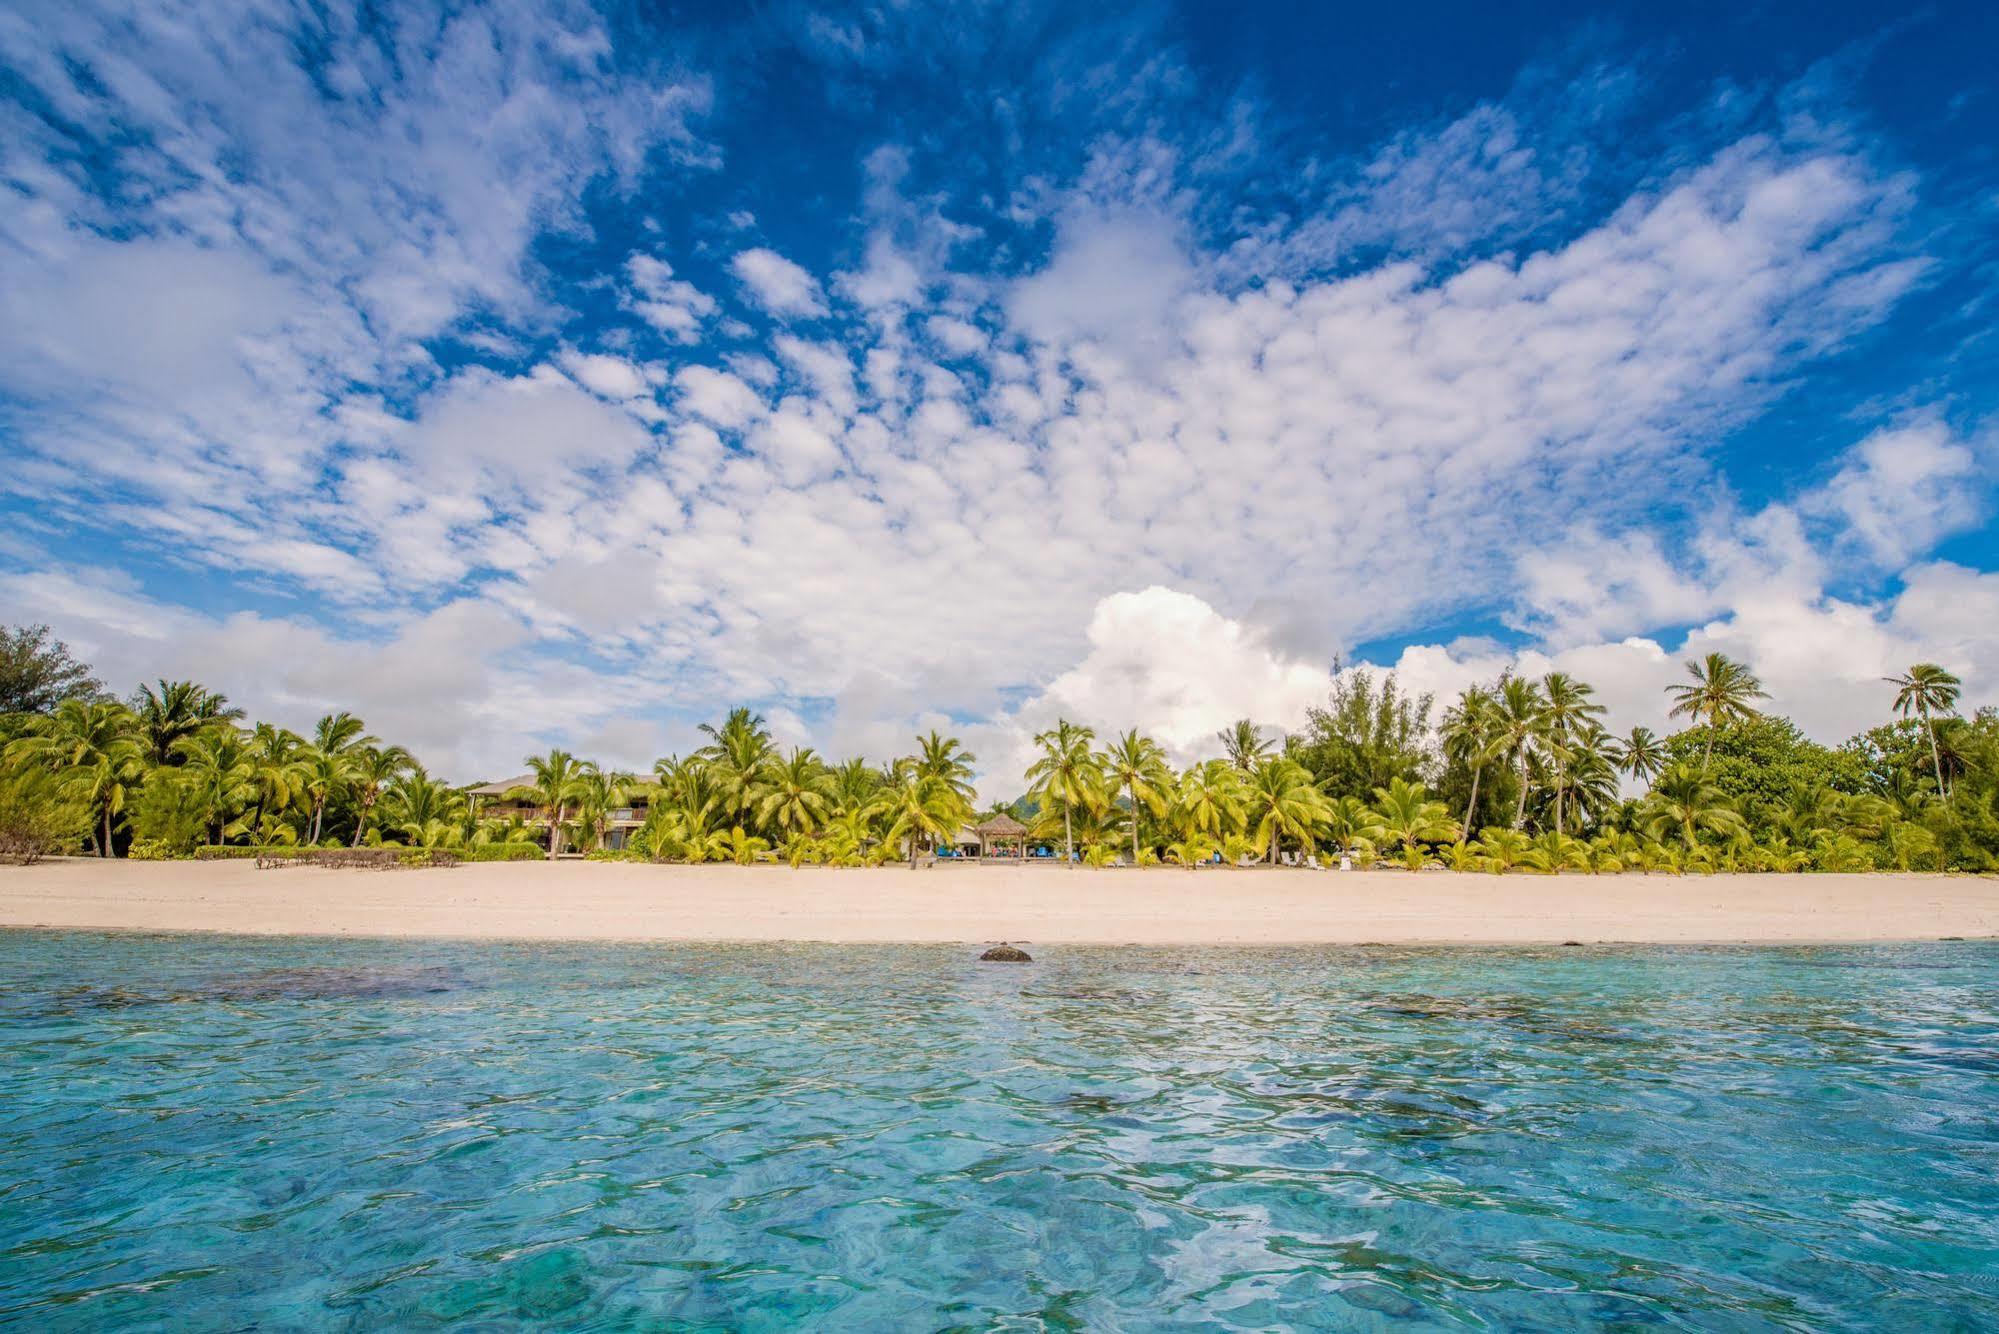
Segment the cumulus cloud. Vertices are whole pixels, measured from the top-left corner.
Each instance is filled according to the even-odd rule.
[[[827,313],[818,281],[808,271],[769,248],[755,248],[737,253],[731,261],[732,272],[764,309],[778,316],[817,316]]]
[[[1184,752],[1237,715],[1292,726],[1351,644],[1415,639],[1404,670],[1442,684],[1509,663],[1568,663],[1638,712],[1685,654],[1710,643],[1748,657],[1816,729],[1853,717],[1879,664],[1916,651],[1987,672],[1988,641],[1954,609],[1983,607],[1988,575],[1929,559],[1988,513],[1989,449],[1963,416],[1858,414],[1758,476],[1778,501],[1746,513],[1729,496],[1731,434],[1884,318],[1930,270],[1905,229],[1917,183],[1882,167],[1859,136],[1704,120],[1615,198],[1587,192],[1589,146],[1499,103],[1396,133],[1350,162],[1289,167],[1261,155],[1252,116],[1177,137],[1150,101],[1188,70],[1133,82],[1057,155],[1010,143],[985,180],[919,146],[863,145],[861,199],[824,214],[841,270],[822,275],[751,241],[753,218],[658,208],[634,227],[623,202],[719,164],[690,128],[710,106],[706,82],[633,52],[587,8],[465,4],[366,25],[329,6],[324,67],[308,76],[282,23],[213,37],[172,6],[117,24],[82,9],[0,39],[15,89],[0,150],[17,198],[0,223],[0,407],[13,449],[0,492],[50,518],[6,558],[34,575],[64,538],[116,529],[297,607],[296,616],[220,622],[141,601],[199,640],[318,624],[326,652],[385,653],[318,622],[329,595],[391,636],[420,634],[441,605],[509,628],[501,670],[463,680],[481,710],[572,711],[575,738],[656,737],[679,722],[640,717],[623,734],[592,698],[642,714],[661,698],[708,711],[741,697],[871,748],[928,721],[977,727],[1006,756],[1050,710],[1151,727]],[[1810,694],[1814,652],[1850,641],[1851,679]],[[1517,651],[1457,640],[1460,624],[1508,631]]]
[[[1838,520],[1843,537],[1883,567],[1893,568],[1934,546],[1939,540],[1978,521],[1981,509],[1980,489],[1975,484],[1981,465],[1973,449],[1939,421],[1878,430],[1845,453],[1834,476],[1801,503],[1807,513]]]

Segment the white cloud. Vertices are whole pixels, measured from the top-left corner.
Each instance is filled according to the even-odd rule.
[[[820,316],[827,312],[818,281],[803,268],[771,249],[761,247],[739,252],[730,262],[733,273],[767,311],[780,316]]]
[[[471,473],[502,480],[529,481],[563,476],[575,468],[624,463],[651,444],[651,435],[634,418],[586,393],[551,367],[541,367],[524,376],[508,377],[477,369],[462,371],[423,404],[416,421],[395,440],[401,455],[424,468],[433,479],[449,479]]]
[[[625,299],[628,306],[658,332],[678,343],[691,344],[699,341],[703,322],[718,309],[715,300],[686,281],[675,278],[670,264],[653,256],[637,252],[627,258],[625,269],[632,291]]]
[[[1041,271],[1017,283],[1008,296],[1008,311],[1015,325],[1033,338],[1055,343],[1092,342],[1108,347],[1136,366],[1145,356],[1167,350],[1175,330],[1171,312],[1178,299],[1191,289],[1196,275],[1172,219],[1155,213],[1090,211],[1064,221],[1049,263]]]
[[[1934,546],[1940,539],[1975,523],[1980,517],[1980,494],[1974,483],[1981,466],[1975,453],[1939,421],[1878,430],[1843,455],[1836,474],[1820,489],[1800,502],[1805,513],[1838,519],[1847,538],[1881,566],[1893,568]]]
[[[704,366],[688,366],[679,372],[676,379],[681,409],[724,429],[740,429],[763,411],[764,405],[753,389],[736,375]]]
[[[626,359],[602,354],[584,354],[571,351],[564,353],[560,360],[564,369],[581,384],[603,397],[618,400],[632,399],[650,393],[651,386],[640,368]]]

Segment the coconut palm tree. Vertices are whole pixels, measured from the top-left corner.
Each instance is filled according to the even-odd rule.
[[[1634,726],[1618,748],[1616,763],[1619,769],[1641,782],[1647,783],[1666,766],[1669,755],[1663,742],[1646,726]]]
[[[710,744],[695,753],[708,764],[721,794],[726,815],[738,821],[748,816],[752,800],[751,789],[766,763],[776,755],[776,746],[762,716],[747,708],[733,708],[720,726],[702,724],[699,730],[711,738]]]
[[[590,761],[579,761],[567,751],[553,749],[545,756],[531,756],[526,759],[533,781],[509,792],[508,798],[529,802],[543,810],[549,834],[549,860],[558,857],[562,851],[562,827],[567,817],[568,808],[582,797],[584,776],[597,768]]]
[[[136,716],[124,704],[74,697],[59,701],[52,714],[31,718],[27,733],[7,746],[7,759],[37,764],[56,776],[59,787],[72,799],[82,800],[92,808],[99,857],[111,857],[114,820],[122,813],[129,795],[146,770]]]
[[[934,729],[926,736],[918,738],[918,754],[914,757],[919,776],[944,783],[969,805],[976,793],[971,780],[976,756],[965,750],[956,737],[943,737]]]
[[[1376,788],[1371,820],[1362,835],[1376,842],[1392,842],[1407,850],[1419,842],[1441,842],[1458,838],[1459,828],[1450,818],[1448,807],[1442,802],[1430,799],[1424,785],[1395,777],[1386,788]]]
[[[245,813],[258,794],[257,773],[254,759],[243,733],[231,725],[222,725],[181,737],[175,747],[183,778],[199,805],[211,845],[221,844],[249,827]]]
[[[1281,838],[1287,834],[1309,847],[1316,832],[1324,825],[1327,814],[1327,800],[1317,787],[1309,771],[1293,760],[1278,758],[1265,761],[1250,776],[1242,791],[1248,819],[1254,821],[1253,843],[1264,851],[1264,860],[1275,864]]]
[[[1742,818],[1729,804],[1722,790],[1708,781],[1702,771],[1677,763],[1662,773],[1652,787],[1643,804],[1649,836],[1660,839],[1665,830],[1677,832],[1686,848],[1691,850],[1698,846],[1698,830],[1705,828],[1726,837],[1747,828]]]
[[[1274,742],[1264,738],[1260,728],[1250,718],[1241,718],[1215,735],[1223,746],[1229,762],[1242,774],[1254,773],[1274,747]]]
[[[1935,663],[1916,663],[1903,676],[1883,678],[1898,687],[1893,707],[1905,718],[1913,712],[1919,715],[1930,742],[1939,798],[1947,797],[1934,719],[1934,714],[1954,714],[1962,685],[1960,678]]]
[[[1213,759],[1190,767],[1181,777],[1174,790],[1171,820],[1184,839],[1198,836],[1214,844],[1239,828],[1243,820],[1241,773],[1227,759]]]
[[[1344,853],[1352,851],[1358,842],[1368,840],[1370,828],[1376,823],[1375,814],[1361,799],[1349,793],[1328,799],[1323,832],[1326,839],[1338,850]]]
[[[1708,729],[1703,752],[1703,769],[1710,762],[1716,730],[1724,724],[1746,722],[1760,715],[1753,701],[1768,697],[1755,676],[1745,665],[1717,652],[1709,652],[1701,662],[1688,661],[1685,665],[1692,683],[1667,686],[1667,692],[1674,701],[1669,717],[1685,716]]]
[[[1129,801],[1131,813],[1131,848],[1133,865],[1139,861],[1139,813],[1141,805],[1156,816],[1165,809],[1172,786],[1172,775],[1166,763],[1164,751],[1157,742],[1131,729],[1117,739],[1099,761],[1102,772],[1113,790],[1122,789]]]
[[[612,811],[626,803],[636,782],[633,776],[625,773],[601,771],[593,766],[579,776],[576,801],[576,821],[578,829],[589,836],[592,849],[604,848],[607,840]]]
[[[303,793],[308,779],[307,742],[290,730],[259,722],[251,732],[250,747],[259,790],[252,821],[254,827],[261,827],[266,812],[282,813],[288,810]]]
[[[861,757],[854,757],[836,766],[831,773],[831,788],[837,808],[842,811],[860,811],[870,805],[883,780],[882,771]],[[960,755],[968,763],[973,757]]]
[[[875,817],[885,826],[883,840],[891,847],[906,840],[910,867],[914,870],[924,839],[935,839],[959,829],[971,816],[969,804],[947,783],[935,777],[924,777],[915,762],[906,760],[895,765],[889,782],[878,792],[873,809]]]
[[[1059,805],[1063,811],[1065,866],[1074,867],[1073,807],[1102,803],[1102,781],[1091,746],[1095,735],[1092,729],[1059,720],[1057,726],[1033,738],[1043,755],[1026,771],[1026,781],[1043,806]]]
[[[226,697],[190,681],[158,681],[157,688],[141,685],[133,703],[147,760],[152,767],[180,764],[184,758],[178,747],[180,742],[216,724],[232,724],[244,718],[243,710],[229,706]]]
[[[1617,808],[1619,797],[1618,761],[1622,752],[1617,742],[1598,724],[1591,722],[1574,735],[1568,747],[1567,785],[1572,795],[1579,833],[1586,821],[1599,821]]]
[[[1554,830],[1558,835],[1562,832],[1567,771],[1577,737],[1586,727],[1595,726],[1597,718],[1607,712],[1604,706],[1591,700],[1594,688],[1564,672],[1551,671],[1542,678],[1541,686],[1544,703],[1543,717],[1547,747],[1554,767]]]
[[[1536,683],[1522,678],[1506,677],[1501,681],[1491,715],[1497,755],[1512,759],[1517,767],[1520,788],[1511,827],[1517,830],[1522,823],[1529,786],[1528,761],[1546,734],[1546,702]]]
[[[794,747],[788,760],[774,758],[767,763],[753,787],[755,816],[762,827],[784,834],[808,835],[817,830],[834,808],[833,776],[810,747]]]
[[[386,786],[405,770],[416,767],[415,758],[402,746],[370,746],[344,757],[343,782],[352,783],[359,809],[351,846],[360,846],[366,831],[371,813]]]
[[[1465,764],[1471,769],[1472,783],[1462,828],[1468,831],[1474,822],[1483,767],[1495,757],[1499,738],[1494,718],[1495,698],[1491,691],[1481,686],[1472,686],[1462,692],[1456,704],[1444,714],[1440,728],[1440,740],[1447,756]]]
[[[460,817],[468,801],[463,793],[430,776],[421,765],[411,765],[386,787],[380,801],[382,826],[401,834],[409,845],[415,847],[453,846],[462,837]]]

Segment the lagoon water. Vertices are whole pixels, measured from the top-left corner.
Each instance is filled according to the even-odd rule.
[[[1426,1327],[1999,1328],[1999,947],[1988,943],[1826,949],[1040,950],[1031,966],[976,965],[968,948],[494,945],[12,933],[0,935],[0,1322],[30,1327],[671,1326],[686,1328],[1415,1328]]]

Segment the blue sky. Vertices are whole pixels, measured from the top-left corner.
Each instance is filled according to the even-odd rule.
[[[1505,668],[1568,667],[1597,682],[1620,723],[1656,723],[1681,658],[1716,648],[1751,661],[1785,711],[1832,739],[1882,714],[1881,674],[1930,657],[1999,697],[1999,558],[1992,508],[1999,400],[1998,18],[1990,6],[1539,6],[1530,24],[1493,6],[1299,7],[398,5],[387,11],[271,3],[0,5],[0,619],[48,621],[118,683],[188,673],[294,726],[347,705],[454,777],[492,776],[551,743],[642,766],[733,701],[761,706],[787,739],[884,757],[918,727],[951,726],[1000,774],[1054,715],[1154,729],[1184,759],[1233,716],[1295,727],[1338,661],[1376,663],[1438,693]]]

